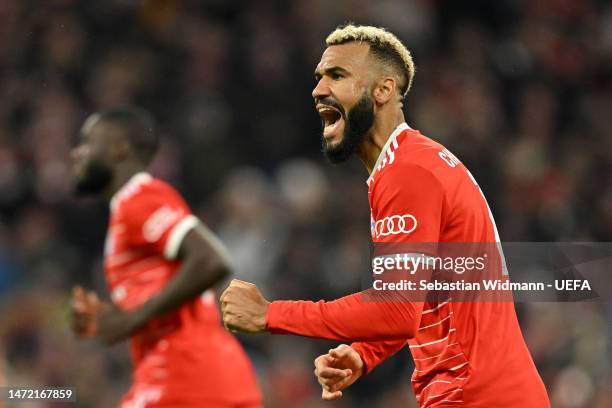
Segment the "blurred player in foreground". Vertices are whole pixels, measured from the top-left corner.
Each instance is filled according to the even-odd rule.
[[[229,271],[225,251],[220,242],[192,213],[179,194],[168,184],[149,175],[146,170],[158,147],[158,136],[151,116],[141,109],[127,107],[114,109],[91,115],[81,129],[80,142],[73,152],[76,194],[81,195],[101,195],[110,200],[111,213],[104,258],[106,278],[111,291],[112,303],[102,302],[96,294],[78,287],[73,290],[72,306],[73,328],[79,336],[98,338],[110,344],[129,338],[133,367],[133,386],[121,402],[120,408],[137,407],[261,407],[261,398],[250,362],[236,339],[221,326],[212,286],[227,276]]]
[[[354,342],[350,346],[342,345],[315,360],[315,373],[322,387],[322,398],[328,400],[340,398],[344,389],[403,347],[409,347],[416,365],[412,378],[412,386],[420,407],[520,407],[543,408],[549,406],[546,390],[523,339],[512,302],[385,301],[385,294],[356,293],[331,302],[289,301],[267,302],[254,284],[234,280],[223,294],[221,300],[225,325],[234,331],[280,333]],[[371,214],[372,238],[375,243],[496,243],[499,239],[493,219],[484,196],[468,171],[447,149],[406,125],[402,110],[404,97],[410,88],[415,69],[410,53],[394,35],[380,28],[348,25],[331,33],[326,40],[327,47],[315,71],[316,86],[312,94],[323,124],[323,152],[332,163],[339,163],[355,155],[362,161],[370,175],[367,181]]]

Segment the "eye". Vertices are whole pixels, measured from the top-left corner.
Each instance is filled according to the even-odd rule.
[[[340,74],[336,72],[334,72],[330,74],[330,75],[333,81],[334,80],[338,80],[344,77]]]

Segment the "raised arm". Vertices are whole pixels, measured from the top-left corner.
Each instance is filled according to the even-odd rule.
[[[277,334],[291,334],[309,337],[343,341],[368,341],[404,339],[413,337],[418,327],[423,302],[411,302],[401,298],[401,293],[388,291],[380,292],[372,290],[352,294],[330,302],[294,301],[277,301],[270,303],[265,300],[256,285],[238,280],[233,280],[221,297],[221,302],[225,325],[232,330],[252,333],[267,331]]]
[[[405,339],[413,337],[418,327],[423,302],[411,302],[401,298],[400,294],[388,291],[378,292],[371,290],[346,296],[330,302],[321,301],[317,302],[305,301],[280,301],[272,302],[267,313],[267,328],[271,333],[280,334],[289,334],[343,341],[371,341],[401,339]]]

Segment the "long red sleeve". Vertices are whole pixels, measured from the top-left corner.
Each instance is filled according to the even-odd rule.
[[[388,292],[378,292],[370,290],[366,293],[362,292],[354,294],[329,302],[321,301],[317,302],[307,301],[275,301],[270,304],[267,315],[267,325],[269,332],[277,334],[291,334],[317,338],[344,341],[372,341],[406,339],[414,337],[419,324],[423,303],[398,300],[397,296]]]
[[[378,365],[397,352],[408,343],[405,338],[400,340],[396,340],[372,342],[360,342],[352,343],[351,347],[357,351],[361,356],[364,367],[363,374],[368,374]]]

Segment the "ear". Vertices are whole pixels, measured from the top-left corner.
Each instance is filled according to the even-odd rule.
[[[373,97],[377,104],[381,105],[386,103],[393,98],[396,93],[397,83],[395,78],[391,76],[385,76],[378,82],[374,88],[373,93]]]

